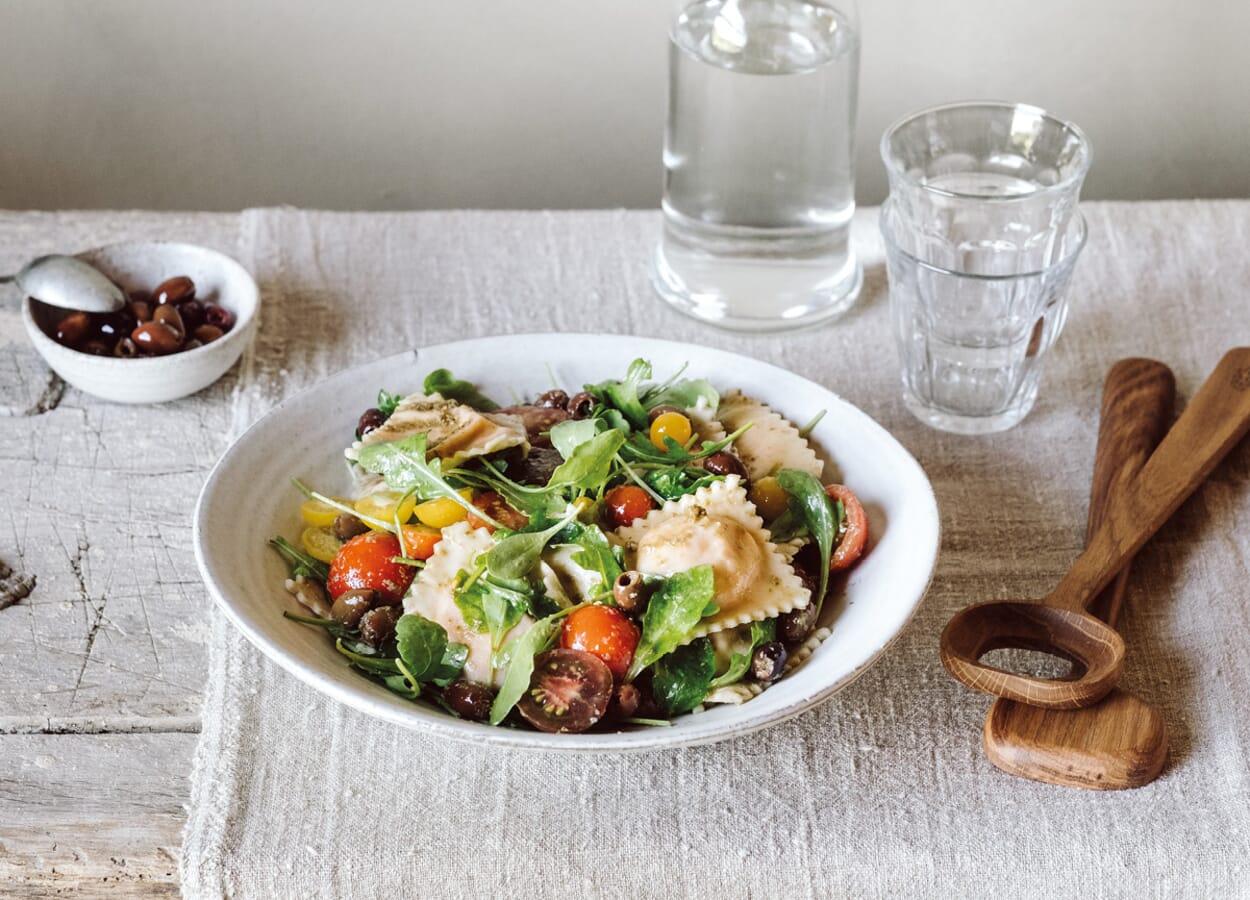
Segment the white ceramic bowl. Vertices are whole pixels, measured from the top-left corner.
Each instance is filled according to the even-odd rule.
[[[285,669],[332,698],[374,716],[444,738],[564,751],[645,750],[715,741],[784,720],[814,706],[848,684],[878,658],[919,607],[934,568],[939,543],[939,519],[932,488],[918,464],[893,437],[861,411],[824,388],[778,367],[726,352],[665,341],[606,335],[549,334],[494,337],[435,346],[376,361],[323,380],[279,405],[229,447],[208,478],[197,505],[193,542],[202,576],[220,606],[249,640]],[[493,727],[458,719],[431,705],[405,701],[349,667],[322,630],[283,619],[282,610],[303,611],[283,589],[286,566],[266,542],[277,533],[299,541],[301,496],[289,482],[294,475],[332,495],[346,493],[349,478],[341,450],[351,442],[358,415],[374,404],[379,388],[406,393],[418,390],[429,371],[445,366],[506,404],[515,396],[534,396],[551,387],[550,376],[571,393],[585,383],[623,377],[630,360],[639,356],[652,360],[661,379],[687,360],[689,377],[708,377],[722,392],[739,387],[797,421],[809,421],[820,409],[828,410],[811,434],[826,463],[825,478],[850,484],[864,503],[870,522],[870,551],[844,579],[834,579],[823,616],[832,620],[833,632],[804,667],[740,706],[722,706],[675,719],[673,725],[620,732],[562,735]]]
[[[117,243],[77,254],[126,290],[151,290],[169,277],[187,275],[196,283],[196,298],[225,307],[237,317],[233,328],[218,340],[199,348],[162,357],[125,359],[95,356],[68,348],[53,340],[56,325],[67,311],[25,298],[23,305],[23,320],[32,343],[51,368],[70,385],[103,399],[123,403],[156,403],[184,397],[212,384],[236,362],[255,328],[260,296],[254,279],[237,261],[217,251],[190,244],[154,241]]]

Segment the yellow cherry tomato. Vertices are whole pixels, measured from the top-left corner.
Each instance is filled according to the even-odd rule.
[[[441,497],[418,504],[414,511],[416,516],[421,523],[430,527],[440,529],[465,519],[468,514],[466,508],[448,497]],[[465,488],[458,492],[467,501],[472,501],[472,489]]]
[[[404,524],[411,519],[416,502],[415,497],[391,491],[380,491],[365,496],[355,502],[354,507],[358,513],[386,523],[387,527],[372,524],[366,520],[365,524],[374,531],[393,531],[397,504],[400,524]]]
[[[678,412],[669,411],[657,416],[650,426],[650,440],[660,451],[667,451],[666,436],[684,447],[692,435],[692,426],[690,420],[684,415]]]
[[[343,544],[328,527],[309,527],[302,532],[301,541],[304,548],[312,557],[327,564],[332,562]]]
[[[319,500],[310,498],[301,505],[300,510],[302,516],[307,525],[316,528],[328,528],[332,526],[335,519],[342,511]],[[349,508],[353,505],[349,499],[333,498]]]
[[[775,477],[767,476],[752,483],[748,497],[755,506],[758,513],[767,521],[774,520],[788,509],[788,496]]]

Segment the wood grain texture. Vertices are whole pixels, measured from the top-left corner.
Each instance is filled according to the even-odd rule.
[[[985,719],[982,744],[989,761],[1010,774],[1060,785],[1108,790],[1141,787],[1159,775],[1167,756],[1167,731],[1161,712],[1147,702],[1117,689],[1095,705],[1082,710],[1047,710],[997,697]],[[1167,366],[1149,359],[1122,360],[1112,367],[1105,381],[1089,508],[1088,533],[1093,533],[1104,519],[1113,496],[1138,473],[1168,429],[1175,400],[1175,379]],[[1090,607],[1113,628],[1123,604],[1131,568],[1128,564]]]
[[[28,596],[0,611],[0,894],[33,897],[61,895],[164,896],[176,894],[177,856],[207,660],[207,596],[196,574],[191,543],[191,509],[205,474],[224,446],[239,371],[191,398],[153,408],[105,404],[66,385],[50,372],[26,340],[12,287],[0,287],[0,560],[36,585]],[[15,271],[25,259],[46,252],[73,252],[118,240],[161,238],[192,241],[236,254],[238,215],[128,213],[0,213],[0,271]]]
[[[1124,645],[1116,630],[1084,611],[1140,548],[1152,537],[1250,429],[1250,346],[1228,351],[1138,475],[1114,495],[1103,520],[1067,574],[1049,594],[1037,600],[982,603],[961,611],[946,624],[940,639],[940,657],[949,674],[970,687],[1002,697],[1056,709],[1082,708],[1098,702],[1116,685],[1123,667]],[[1071,677],[1061,680],[1043,679],[1012,672],[979,662],[984,653],[1006,647],[1045,650],[1075,662]]]

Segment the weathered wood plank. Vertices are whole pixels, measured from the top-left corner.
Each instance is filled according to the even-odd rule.
[[[5,896],[174,896],[177,892],[178,861],[187,782],[196,737],[195,733],[114,735],[0,735],[0,889]]]
[[[178,731],[197,715],[206,660],[204,615],[209,603],[196,575],[191,542],[191,512],[203,477],[225,445],[236,372],[192,398],[158,406],[131,407],[104,403],[58,382],[27,343],[15,308],[0,305],[0,559],[37,582],[29,598],[0,612],[0,733],[107,731],[112,718],[125,730],[144,729],[133,721],[170,719]],[[239,227],[236,215],[121,213],[0,213],[0,272],[15,268],[30,256],[134,238],[188,240],[234,252]]]

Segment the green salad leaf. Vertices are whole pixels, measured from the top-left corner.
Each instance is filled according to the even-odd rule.
[[[625,434],[611,428],[577,445],[569,458],[554,470],[548,482],[548,487],[573,487],[583,491],[597,490],[610,477],[617,452],[625,442]]]
[[[737,652],[731,653],[729,665],[726,671],[712,680],[710,687],[716,688],[736,683],[744,677],[751,665],[755,650],[762,644],[775,640],[776,630],[776,619],[751,622],[749,639],[750,643],[745,653]]]
[[[820,554],[821,568],[819,591],[815,601],[819,609],[827,587],[830,561],[834,541],[839,525],[833,505],[819,480],[807,472],[795,469],[781,469],[775,474],[779,484],[788,495],[791,510],[802,519],[810,536],[815,540]]]
[[[498,404],[479,392],[473,384],[456,378],[448,369],[441,368],[433,371],[426,377],[423,387],[426,394],[439,393],[443,398],[457,401],[481,411],[493,411],[500,408]]]
[[[512,534],[496,544],[485,554],[484,560],[488,574],[504,581],[510,581],[525,578],[540,562],[542,553],[549,541],[576,517],[576,509],[571,508],[563,518],[544,530],[538,531],[520,531]]]
[[[653,490],[666,500],[677,499],[715,481],[723,480],[724,476],[710,474],[700,467],[690,467],[674,466],[663,468],[652,469],[644,474],[644,479]]]
[[[701,401],[709,411],[715,412],[719,404],[719,394],[707,379],[680,379],[657,387],[647,392],[643,398],[644,405],[650,410],[658,406],[669,405],[682,409],[697,407]]]
[[[505,580],[490,576],[486,571],[484,562],[479,562],[478,568],[471,574],[460,573],[465,576],[463,582],[457,585],[454,595],[454,602],[464,617],[466,624],[476,632],[490,635],[492,648],[498,650],[504,638],[531,608],[535,591],[526,579]]]
[[[287,561],[292,578],[303,576],[317,580],[324,584],[327,580],[329,575],[329,566],[297,548],[282,536],[276,536],[268,542]]]
[[[713,569],[705,564],[670,576],[653,594],[643,615],[641,636],[625,680],[632,681],[640,672],[683,643],[702,619],[715,613]]]
[[[652,368],[649,362],[640,358],[632,361],[623,381],[606,381],[597,385],[585,385],[584,389],[607,405],[621,413],[633,427],[644,430],[649,428],[647,409],[641,401],[639,395],[642,382],[652,376]]]
[[[393,414],[403,399],[401,394],[393,394],[382,388],[378,394],[376,404],[377,409],[388,419]]]
[[[549,432],[551,443],[561,455],[564,460],[569,460],[576,448],[589,441],[600,433],[604,426],[603,420],[592,418],[587,419],[568,419],[553,425]]]
[[[579,550],[571,555],[572,561],[582,568],[599,574],[603,590],[610,590],[616,581],[624,571],[621,560],[617,554],[621,552],[609,543],[604,532],[597,525],[574,522],[559,536],[562,542],[578,546]]]
[[[715,655],[711,642],[706,638],[699,638],[691,643],[678,648],[656,661],[653,667],[652,690],[654,699],[668,715],[673,716],[690,711],[703,702],[713,682]]]
[[[491,708],[489,721],[491,725],[498,725],[505,718],[529,687],[534,668],[535,656],[547,649],[554,639],[558,624],[557,614],[538,621],[522,634],[511,639],[501,653],[500,666],[507,666],[507,671]]]
[[[408,614],[400,617],[396,625],[396,641],[399,657],[408,669],[408,673],[418,682],[427,681],[436,673],[443,660],[449,642],[447,632],[443,626],[418,614]]]

